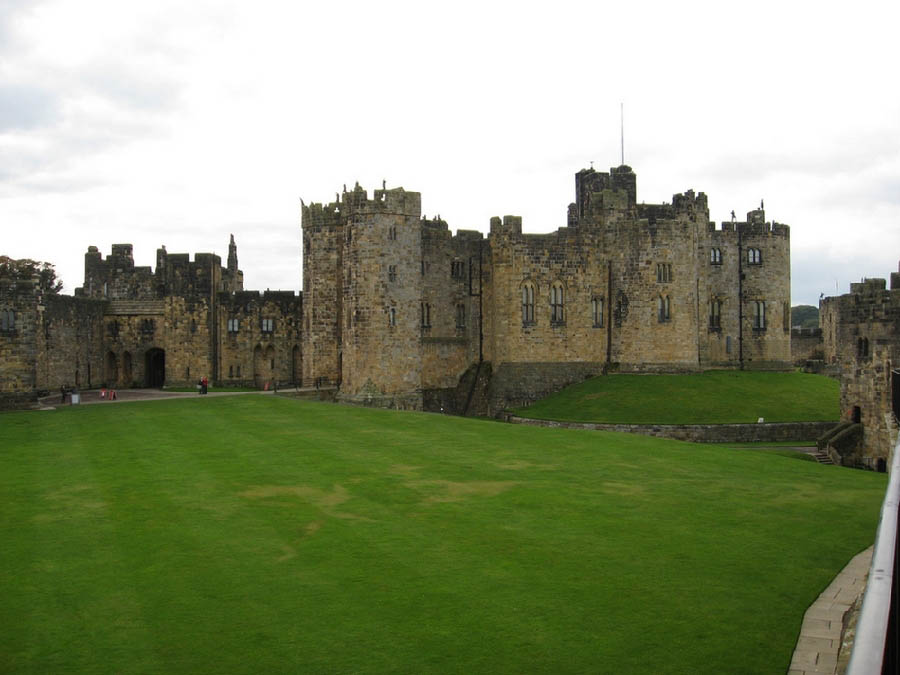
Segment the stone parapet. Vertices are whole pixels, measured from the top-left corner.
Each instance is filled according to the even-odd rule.
[[[801,442],[815,439],[824,434],[834,427],[835,421],[823,422],[764,423],[701,425],[646,425],[624,424],[581,423],[524,418],[513,415],[504,415],[503,420],[512,423],[546,427],[632,433],[664,438],[703,443],[787,442],[794,441]]]

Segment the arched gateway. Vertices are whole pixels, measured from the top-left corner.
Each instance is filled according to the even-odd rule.
[[[145,359],[145,386],[153,388],[163,387],[165,381],[165,353],[163,349],[157,348],[152,348],[146,352]]]

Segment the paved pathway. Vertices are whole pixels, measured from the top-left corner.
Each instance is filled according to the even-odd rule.
[[[837,672],[838,656],[841,646],[844,617],[865,589],[866,580],[870,567],[873,548],[869,547],[851,560],[806,612],[788,675],[801,675],[825,673],[833,675]]]
[[[169,398],[196,398],[200,396],[197,392],[174,392],[157,389],[127,389],[117,390],[117,399],[113,401],[100,398],[99,390],[91,390],[80,391],[80,400],[81,404],[111,403],[128,401],[162,399]],[[229,396],[245,394],[264,395],[271,395],[275,393],[271,390],[265,391],[244,391],[210,390],[206,396]],[[51,409],[63,405],[70,405],[71,396],[67,394],[65,404],[60,403],[60,394],[54,394],[40,399],[41,406],[45,409]],[[283,391],[295,391],[292,387]]]

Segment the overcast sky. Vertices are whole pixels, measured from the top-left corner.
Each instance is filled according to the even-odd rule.
[[[574,199],[574,172],[591,164],[602,171],[620,163],[620,101],[625,107],[625,160],[638,174],[638,200],[656,204],[690,188],[708,193],[711,219],[721,222],[765,203],[767,218],[792,226],[792,304],[818,304],[819,294],[847,293],[849,282],[896,271],[900,257],[900,5],[896,1],[843,3],[767,2],[421,2],[129,2],[0,0],[0,254],[52,261],[70,293],[83,282],[83,253],[93,244],[107,256],[113,243],[133,243],[136,265],[155,265],[155,251],[227,253],[228,235],[234,233],[246,289],[301,289],[300,201],[331,201],[343,185],[400,187],[421,192],[425,214],[440,214],[454,228],[487,230],[491,215],[521,214],[526,232],[548,232],[565,225],[567,204]]]

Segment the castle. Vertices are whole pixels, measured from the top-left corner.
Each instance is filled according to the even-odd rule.
[[[0,360],[0,395],[9,400],[60,387],[191,385],[206,374],[216,384],[335,386],[340,400],[361,404],[491,415],[510,405],[527,403],[573,382],[612,370],[638,372],[694,371],[712,368],[784,369],[790,367],[790,240],[788,226],[766,221],[762,204],[740,222],[710,223],[706,195],[688,191],[663,204],[638,204],[635,172],[623,165],[603,173],[588,168],[575,174],[575,202],[568,206],[566,226],[548,234],[524,234],[521,217],[492,218],[488,235],[461,229],[453,236],[444,220],[422,216],[420,194],[399,188],[375,190],[372,199],[359,185],[340,194],[334,203],[302,205],[303,292],[245,292],[232,237],[226,267],[214,254],[170,254],[159,248],[156,269],[134,266],[131,244],[115,245],[105,261],[94,246],[85,255],[85,280],[73,297],[45,294],[37,283],[0,281]]]
[[[575,202],[568,206],[567,225],[550,234],[523,234],[521,217],[492,218],[487,239],[480,232],[461,230],[453,237],[444,221],[422,217],[420,194],[399,188],[375,190],[372,198],[358,185],[331,204],[303,204],[303,381],[339,383],[339,399],[365,404],[494,414],[506,406],[527,403],[573,382],[614,369],[621,371],[693,371],[714,368],[784,369],[790,366],[790,239],[787,225],[766,222],[762,207],[747,214],[746,222],[725,222],[718,228],[710,222],[706,196],[689,191],[674,196],[671,204],[638,204],[635,173],[624,164],[605,173],[586,168],[575,175]]]
[[[874,278],[851,284],[850,292],[839,296],[823,298],[820,302],[820,322],[824,362],[840,372],[842,424],[831,437],[826,437],[820,444],[827,445],[840,464],[884,470],[889,463],[898,432],[897,419],[900,414],[900,296],[900,266],[897,272],[891,273],[889,290],[884,278]]]
[[[84,285],[71,296],[49,294],[34,280],[0,280],[0,305],[4,317],[0,331],[0,408],[25,404],[37,391],[57,390],[61,387],[158,387],[164,385],[192,385],[205,376],[215,383],[263,387],[268,383],[295,381],[299,375],[301,297],[292,292],[243,291],[243,274],[238,268],[236,245],[232,236],[226,268],[217,254],[197,253],[192,262],[187,254],[169,254],[164,247],[157,250],[156,269],[135,266],[131,244],[115,245],[105,260],[94,245],[86,252]]]

